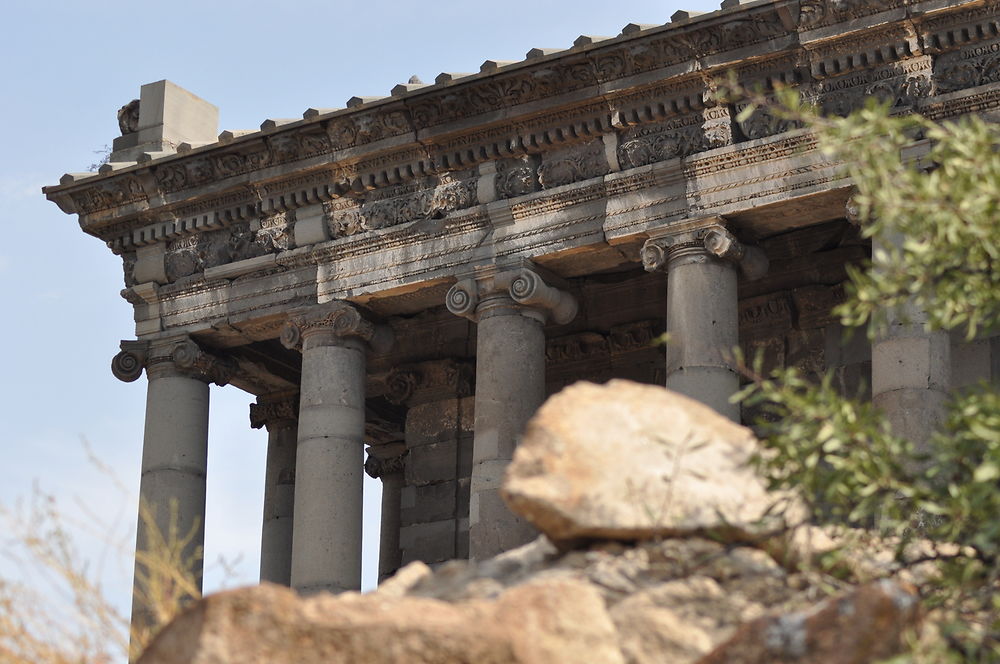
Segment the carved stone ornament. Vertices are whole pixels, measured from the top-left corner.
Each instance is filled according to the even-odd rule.
[[[685,256],[707,255],[736,264],[747,279],[754,280],[761,278],[768,270],[769,262],[765,254],[759,248],[743,244],[725,227],[716,223],[700,229],[682,232],[675,235],[650,239],[644,244],[641,254],[644,267],[648,273],[665,269],[671,260]]]
[[[257,403],[250,404],[249,413],[251,428],[258,429],[281,422],[295,422],[298,417],[298,396],[276,400],[264,398],[258,398]]]
[[[203,351],[194,340],[188,339],[176,345],[173,350],[171,357],[175,365],[181,372],[193,377],[222,386],[227,385],[238,369],[238,363],[233,359],[219,356]]]
[[[112,359],[112,372],[115,377],[124,382],[133,382],[141,376],[147,360],[149,349],[149,342],[123,340],[120,344],[121,351]]]
[[[370,453],[369,454],[364,464],[364,471],[373,479],[378,479],[386,475],[403,472],[405,467],[405,454],[390,458],[381,458]]]
[[[447,398],[468,396],[473,393],[474,379],[474,369],[471,364],[454,360],[437,360],[396,367],[391,370],[385,380],[385,397],[392,403],[413,405]]]
[[[344,302],[331,302],[298,309],[290,313],[288,321],[281,331],[280,341],[288,349],[302,350],[303,339],[313,333],[322,332],[332,333],[335,337],[343,339],[359,339],[367,343],[374,353],[386,353],[393,343],[393,332],[388,326],[372,322],[354,305]]]
[[[139,127],[140,99],[134,99],[119,109],[117,113],[117,119],[122,136],[138,132]]]
[[[578,311],[578,303],[572,295],[562,290],[549,285],[540,274],[531,269],[523,268],[499,273],[485,279],[469,279],[461,280],[449,289],[446,298],[446,307],[454,314],[475,321],[479,304],[486,296],[504,293],[510,297],[513,302],[529,310],[541,312],[546,319],[561,325],[566,324],[574,319]]]

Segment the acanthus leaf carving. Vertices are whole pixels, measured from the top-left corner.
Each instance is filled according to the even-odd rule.
[[[526,156],[520,159],[508,160],[499,160],[497,164],[496,187],[497,195],[501,198],[512,198],[532,193],[539,190],[541,186],[538,180],[538,157],[532,156]]]
[[[577,146],[544,154],[541,165],[538,169],[538,181],[544,190],[577,182],[607,174],[610,170],[605,157],[603,143],[599,140],[594,140]]]

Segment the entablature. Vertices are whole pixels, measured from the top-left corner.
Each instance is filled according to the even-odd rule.
[[[68,176],[45,192],[66,212],[79,214],[83,230],[104,240],[125,261],[126,298],[135,305],[140,334],[240,317],[309,298],[398,301],[403,310],[420,305],[419,290],[439,296],[464,264],[521,257],[566,276],[636,261],[647,231],[689,218],[717,216],[733,219],[756,237],[839,215],[848,185],[838,167],[819,156],[810,135],[762,110],[738,122],[743,105],[723,103],[713,93],[732,76],[745,86],[792,86],[830,113],[846,113],[873,95],[888,101],[900,112],[921,111],[937,118],[1000,109],[1000,2],[990,0],[775,0],[755,3],[597,41],[582,39],[571,49],[549,54],[533,51],[524,62],[501,66],[494,62],[472,77],[442,76],[433,86],[405,86],[382,100],[353,99],[345,110],[308,110],[298,122],[267,121],[255,132],[224,132],[217,143],[140,156],[138,163],[107,164],[97,175]]]

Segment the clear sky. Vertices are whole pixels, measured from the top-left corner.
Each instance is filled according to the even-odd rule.
[[[125,385],[112,377],[109,364],[121,340],[135,337],[130,307],[118,294],[123,285],[120,260],[40,194],[42,185],[56,184],[63,173],[86,170],[118,133],[116,110],[138,95],[140,85],[166,78],[220,107],[221,129],[255,129],[267,118],[299,118],[305,109],[341,107],[352,96],[387,95],[392,87],[414,75],[429,83],[441,72],[476,72],[484,60],[519,60],[531,47],[566,48],[581,34],[615,36],[628,23],[664,24],[676,10],[714,11],[721,0],[634,0],[622,5],[604,0],[509,0],[494,3],[307,0],[262,3],[256,0],[173,0],[163,3],[110,0],[16,0],[4,6],[4,38],[0,42],[0,77],[4,92],[0,112],[0,196],[5,242],[0,243],[0,295],[5,374],[0,401],[0,504],[11,506],[31,494],[33,483],[57,497],[66,512],[86,523],[82,505],[112,524],[121,540],[130,543],[134,526],[146,379]],[[220,555],[236,563],[230,585],[256,582],[257,577],[266,433],[248,428],[248,395],[234,388],[212,388],[206,556],[206,592],[219,588],[227,576],[214,562]],[[103,578],[115,604],[128,606],[131,572],[129,551],[108,567]],[[374,585],[378,486],[366,496],[367,520],[365,586]],[[123,483],[127,496],[87,461],[83,439]],[[84,555],[98,562],[102,547],[84,536]],[[0,556],[0,575],[24,574],[4,556]],[[9,536],[0,529],[0,553],[11,552]]]

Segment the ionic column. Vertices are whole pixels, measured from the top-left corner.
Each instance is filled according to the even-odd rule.
[[[122,350],[113,360],[112,369],[117,378],[129,382],[138,379],[145,367],[148,379],[140,488],[140,513],[138,521],[132,615],[133,628],[143,630],[163,620],[156,607],[190,600],[193,593],[201,591],[203,562],[209,399],[209,382],[225,386],[235,369],[235,362],[204,353],[193,340],[174,340],[151,342],[122,342]],[[168,548],[185,541],[180,558],[180,569],[173,572],[165,567],[171,563],[166,556]],[[185,587],[182,581],[191,581],[194,587]]]
[[[250,406],[251,427],[257,429],[266,427],[268,433],[260,559],[260,581],[264,581],[289,586],[291,581],[291,567],[298,416],[298,394],[284,394],[257,398],[257,403]]]
[[[739,389],[739,378],[732,364],[732,351],[738,344],[737,267],[749,278],[757,278],[767,271],[767,259],[759,249],[742,245],[717,219],[700,227],[649,239],[641,252],[646,271],[667,270],[667,328],[666,387],[702,402],[733,421],[740,421],[739,406],[728,401]]]
[[[369,450],[369,455],[364,466],[365,472],[374,479],[380,479],[382,483],[380,538],[378,569],[378,579],[379,583],[395,574],[401,565],[400,537],[401,517],[401,494],[404,483],[404,462],[405,444],[402,450],[374,447]]]
[[[887,326],[872,343],[872,392],[873,404],[885,413],[894,434],[911,441],[920,450],[925,451],[931,435],[946,418],[946,403],[951,383],[951,343],[949,334],[945,331],[928,332],[925,327],[927,313],[908,303],[887,312]],[[891,246],[901,242],[900,238],[873,238],[873,253],[877,256],[880,246]],[[873,269],[879,269],[877,258]]]
[[[530,541],[536,534],[529,524],[508,510],[499,493],[503,475],[527,422],[545,400],[545,338],[543,328],[548,319],[560,324],[569,323],[577,314],[577,302],[570,294],[548,285],[536,271],[528,269],[489,273],[477,279],[462,280],[449,290],[446,304],[452,313],[477,322],[477,345],[473,464],[470,488],[470,559],[482,560]]]
[[[292,312],[280,338],[284,346],[302,351],[302,368],[297,446],[291,581],[292,587],[305,595],[325,591],[337,592],[360,589],[361,579],[363,447],[365,428],[366,352],[369,347],[378,352],[386,350],[391,341],[391,331],[368,320],[352,305],[340,301],[300,309]]]

